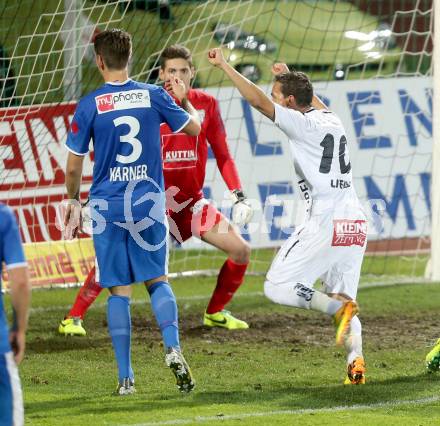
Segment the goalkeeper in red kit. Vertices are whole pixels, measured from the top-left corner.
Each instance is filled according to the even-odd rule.
[[[236,167],[228,149],[227,138],[218,103],[214,97],[200,90],[191,89],[190,84],[194,74],[191,52],[185,46],[173,45],[163,50],[160,60],[160,77],[165,83],[165,88],[173,95],[170,82],[175,77],[183,81],[188,91],[187,97],[199,114],[202,124],[202,130],[199,136],[189,136],[183,133],[172,133],[171,129],[164,123],[161,128],[163,168],[167,200],[167,207],[171,236],[180,243],[194,236],[225,252],[228,257],[219,272],[216,286],[205,312],[203,322],[206,326],[233,329],[244,329],[249,327],[246,322],[236,318],[228,311],[224,309],[242,283],[250,257],[250,247],[224,216],[204,198],[202,191],[208,154],[208,142],[212,149],[220,172],[231,194],[234,204],[232,212],[232,221],[240,226],[248,223],[252,216],[252,210],[245,198]],[[86,332],[82,325],[82,320],[87,310],[101,292],[101,287],[95,280],[95,267],[90,272],[78,294],[72,309],[59,326],[59,333],[70,335],[85,335]]]

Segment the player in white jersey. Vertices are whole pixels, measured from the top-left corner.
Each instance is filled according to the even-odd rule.
[[[262,90],[239,73],[225,61],[220,48],[209,50],[208,56],[211,63],[223,70],[247,101],[254,107],[270,119],[288,136],[295,169],[299,179],[299,190],[307,204],[307,218],[302,226],[298,227],[278,252],[267,275],[264,287],[265,295],[276,303],[300,308],[320,311],[333,317],[336,327],[336,343],[345,345],[347,352],[347,371],[346,384],[365,384],[365,364],[362,351],[361,324],[357,315],[358,307],[355,301],[363,256],[366,244],[366,219],[352,184],[351,165],[349,161],[344,127],[338,117],[330,111],[313,93],[313,86],[305,73],[292,71],[284,64],[275,64],[272,70],[275,76],[271,100]],[[314,290],[314,284],[320,278],[323,283],[323,291]]]

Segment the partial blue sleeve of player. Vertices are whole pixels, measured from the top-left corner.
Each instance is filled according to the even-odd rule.
[[[26,265],[26,261],[24,256],[21,239],[17,223],[14,215],[11,209],[4,205],[0,205],[0,260],[5,262],[7,269]]]
[[[92,127],[94,115],[94,112],[87,108],[85,102],[81,100],[78,104],[75,112],[67,138],[66,145],[69,151],[77,155],[85,156],[89,151],[89,145],[92,134]]]
[[[0,290],[0,425],[8,425],[23,424],[23,403],[20,383],[9,340],[9,333],[7,321],[4,310],[2,294]],[[14,215],[11,209],[0,202],[0,266],[3,261],[9,269],[27,265],[26,264],[17,223]]]
[[[160,88],[157,97],[155,98],[158,109],[163,121],[167,123],[173,132],[176,133],[182,130],[190,121],[190,117],[188,113],[176,104],[172,97],[162,88]]]
[[[24,255],[18,227],[15,217],[11,209],[5,205],[0,203],[0,266],[3,261],[7,269],[11,269],[27,265]],[[0,355],[8,352],[11,350],[8,337],[8,327],[3,305],[3,299],[0,291]],[[2,389],[0,389],[0,395],[2,395]],[[0,290],[1,288],[1,279],[0,281]]]

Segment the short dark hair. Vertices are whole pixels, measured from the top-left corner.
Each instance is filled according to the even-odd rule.
[[[131,37],[129,33],[119,29],[113,29],[109,30],[106,30],[99,33],[95,36],[94,43],[95,52],[101,56],[108,69],[115,70],[122,70],[127,66],[131,53],[132,48]]]
[[[276,76],[275,81],[281,83],[281,90],[282,94],[286,97],[293,95],[298,105],[298,106],[305,107],[311,104],[313,96],[313,87],[311,82],[309,78],[305,73],[296,71],[291,71]]]
[[[192,55],[190,50],[182,45],[177,44],[166,47],[163,51],[160,56],[160,61],[159,59],[161,69],[164,69],[166,65],[166,61],[172,59],[183,59],[187,61],[191,67],[193,66],[192,59]]]

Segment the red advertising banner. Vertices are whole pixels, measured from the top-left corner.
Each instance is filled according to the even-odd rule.
[[[55,105],[43,105],[27,107],[0,109],[0,201],[10,206],[16,214],[20,227],[22,238],[24,243],[56,241],[61,239],[61,234],[56,225],[56,208],[59,202],[66,197],[64,182],[65,177],[64,171],[67,155],[67,150],[64,146],[72,117],[76,106],[75,102]],[[92,177],[91,153],[89,157],[85,162],[83,176],[82,198],[86,198]]]

